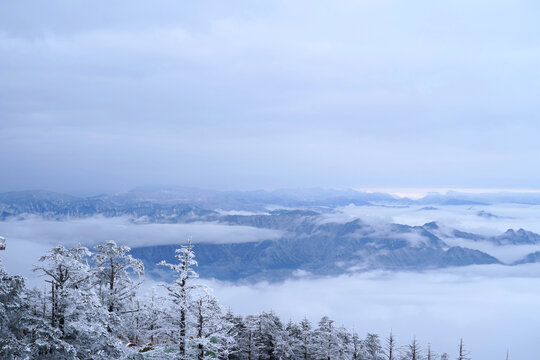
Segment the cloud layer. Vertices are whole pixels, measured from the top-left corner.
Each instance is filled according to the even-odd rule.
[[[384,335],[392,330],[401,344],[407,344],[415,335],[424,349],[429,341],[438,352],[448,352],[455,358],[459,339],[463,337],[473,358],[479,360],[491,360],[503,357],[508,347],[513,358],[533,358],[540,350],[537,339],[536,331],[540,317],[539,302],[540,264],[509,269],[498,265],[444,270],[421,273],[372,273],[334,278],[290,280],[282,284],[258,284],[254,286],[241,286],[216,282],[209,282],[223,303],[242,315],[273,309],[286,321],[290,319],[299,320],[305,315],[314,323],[326,314],[338,322],[361,333],[374,332]]]
[[[24,3],[4,2],[0,6],[0,167],[7,170],[0,178],[0,190],[43,188],[60,191],[91,192],[125,190],[140,184],[159,183],[222,188],[244,188],[306,186],[431,186],[536,187],[540,174],[534,165],[538,147],[538,74],[539,44],[538,5],[535,1],[467,2],[435,3],[431,1],[346,1],[335,4],[314,1],[249,3],[212,1],[208,4],[164,1],[94,2],[92,7],[79,3],[29,1]]]
[[[184,244],[189,236],[193,237],[195,243],[237,243],[276,239],[282,236],[282,231],[255,228],[247,226],[230,226],[217,223],[203,223],[199,222],[175,224],[135,224],[126,217],[107,218],[96,215],[96,217],[71,219],[63,221],[46,220],[39,217],[31,217],[22,221],[13,220],[0,222],[0,232],[8,239],[10,244],[22,240],[37,242],[46,245],[62,244],[66,246],[73,246],[80,243],[86,246],[90,246],[110,240],[133,247],[172,244]]]

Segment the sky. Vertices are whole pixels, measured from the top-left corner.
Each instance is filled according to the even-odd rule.
[[[540,106],[540,4],[536,1],[423,1],[371,0],[330,2],[314,1],[112,1],[22,1],[1,1],[0,7],[0,191],[43,189],[72,193],[116,192],[147,184],[180,185],[222,189],[246,189],[320,186],[365,188],[398,187],[537,188],[540,178],[537,162]]]

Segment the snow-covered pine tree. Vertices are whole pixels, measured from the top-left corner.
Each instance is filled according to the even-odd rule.
[[[230,360],[252,360],[257,359],[258,353],[258,347],[256,342],[257,338],[257,332],[259,328],[259,321],[258,316],[249,315],[244,318],[238,316],[234,316],[230,310],[227,317],[234,327],[231,330],[234,337],[235,344],[233,348],[233,351],[230,356]]]
[[[21,321],[26,317],[26,305],[24,299],[25,284],[23,278],[17,275],[11,276],[4,270],[2,262],[0,260],[0,357],[7,359],[16,359],[23,358],[26,353],[24,338],[26,329],[21,325]]]
[[[428,345],[426,355],[426,360],[435,360],[438,358],[438,354],[431,348],[431,344],[429,342]]]
[[[366,356],[365,357],[366,360],[384,360],[383,351],[378,334],[368,333],[363,343],[365,351]]]
[[[29,306],[27,311],[25,311],[25,317],[21,321],[20,326],[25,329],[26,334],[25,339],[27,346],[27,354],[30,359],[50,360],[63,359],[74,359],[76,355],[75,348],[61,339],[62,334],[58,329],[52,327],[47,316],[45,293],[44,294],[34,289],[26,292],[27,303]]]
[[[156,293],[155,288],[152,288],[151,293],[144,298],[141,299],[140,304],[141,302],[138,320],[139,318],[138,328],[141,335],[138,342],[139,344],[142,342],[155,344],[163,341],[167,338],[169,338],[167,331],[173,331],[170,327],[170,323],[168,303],[165,298],[161,297]]]
[[[257,334],[259,330],[259,318],[253,315],[249,315],[244,319],[245,331],[245,341],[244,345],[241,349],[241,352],[246,355],[239,357],[242,359],[253,360],[258,358],[259,352],[259,345],[257,340],[258,338]]]
[[[257,348],[257,360],[264,360],[285,359],[293,354],[288,344],[285,333],[280,319],[274,312],[263,312],[257,316],[256,330],[254,332],[256,348]]]
[[[315,346],[314,350],[315,358],[323,360],[330,360],[339,359],[339,350],[341,345],[342,345],[338,336],[335,328],[333,325],[334,321],[329,319],[329,318],[325,316],[319,321],[318,328],[314,332],[314,338],[316,346]]]
[[[298,358],[300,359],[307,360],[314,356],[314,341],[313,337],[312,326],[309,320],[305,317],[301,321],[299,325],[300,329],[300,346]]]
[[[288,358],[295,359],[301,359],[301,350],[300,348],[301,344],[302,334],[300,326],[291,320],[285,325],[285,332],[288,345],[291,351],[291,356]]]
[[[221,360],[229,360],[236,359],[236,355],[240,353],[240,349],[245,340],[245,327],[242,318],[239,316],[235,316],[230,309],[223,315],[223,320],[224,328],[223,335],[220,340],[221,346],[220,344],[221,349],[218,358]]]
[[[352,360],[359,360],[365,358],[362,356],[363,350],[363,345],[361,340],[357,333],[356,333],[353,328],[352,343]]]
[[[203,360],[207,355],[214,356],[230,355],[230,344],[233,340],[230,334],[233,324],[228,322],[222,314],[222,310],[216,298],[210,293],[210,289],[206,288],[201,288],[202,292],[197,298],[196,303],[196,324],[196,334],[193,342],[197,349],[197,360]]]
[[[189,325],[193,323],[193,311],[196,307],[194,296],[194,292],[199,286],[191,281],[199,276],[194,269],[197,264],[193,250],[191,238],[189,238],[187,246],[183,246],[175,251],[178,264],[171,264],[161,261],[158,265],[165,266],[174,271],[176,278],[174,282],[165,286],[174,304],[172,324],[177,331],[172,332],[172,340],[179,344],[179,359],[183,360],[188,358],[188,353]]]
[[[59,330],[61,334],[60,339],[70,344],[75,349],[77,358],[82,359],[100,359],[107,358],[112,359],[119,358],[123,355],[121,343],[107,331],[109,319],[107,309],[103,308],[92,280],[92,274],[87,260],[91,254],[87,248],[81,246],[69,249],[62,246],[56,246],[38,260],[43,264],[33,269],[48,278],[46,280],[50,285],[50,303],[48,307],[50,315],[50,326]]]
[[[278,359],[282,360],[289,359],[293,358],[294,354],[288,334],[282,323],[280,318],[273,312],[268,313],[264,313],[267,320],[267,325],[269,325],[266,331],[270,332],[272,341],[273,351],[271,359]]]
[[[353,344],[352,339],[352,334],[343,326],[336,328],[337,336],[339,340],[338,359],[350,360],[352,356],[352,348]]]
[[[419,345],[415,337],[413,339],[410,344],[406,345],[404,355],[403,353],[402,359],[405,360],[421,360],[423,359],[420,346]]]
[[[469,353],[470,352],[466,350],[463,341],[463,339],[460,339],[459,350],[459,354],[457,360],[470,360],[469,356],[468,358]]]
[[[395,360],[397,355],[396,352],[396,341],[392,331],[390,331],[390,335],[386,338],[386,342],[384,352],[384,359],[387,360]]]
[[[51,327],[46,317],[46,306],[44,297],[39,291],[26,289],[23,277],[17,275],[11,276],[6,272],[0,259],[0,358],[5,359],[71,359],[76,355],[72,346],[60,339],[61,334],[59,330]],[[0,249],[5,251],[5,239],[0,236]]]
[[[114,333],[117,337],[126,338],[135,343],[134,334],[127,334],[126,332],[128,321],[137,319],[130,319],[134,313],[139,311],[136,301],[136,296],[135,292],[140,283],[134,282],[129,272],[131,271],[134,275],[140,276],[144,274],[144,266],[141,260],[135,259],[127,253],[131,250],[128,246],[119,246],[112,240],[103,245],[95,245],[96,252],[92,258],[94,265],[94,274],[96,283],[102,303],[108,310],[110,317],[108,331]]]

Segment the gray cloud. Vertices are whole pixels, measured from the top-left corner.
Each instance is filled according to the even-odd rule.
[[[0,179],[0,189],[46,188],[64,191],[116,191],[147,183],[172,183],[220,188],[242,188],[296,186],[397,186],[444,185],[525,187],[537,185],[539,173],[530,166],[539,147],[536,141],[538,105],[534,94],[538,93],[538,26],[535,1],[524,1],[517,5],[504,2],[450,3],[381,1],[346,2],[329,6],[322,3],[276,1],[258,4],[212,2],[211,6],[181,2],[95,2],[91,8],[83,4],[47,3],[0,4],[0,135],[0,167],[10,169]],[[39,183],[32,174],[40,173]]]

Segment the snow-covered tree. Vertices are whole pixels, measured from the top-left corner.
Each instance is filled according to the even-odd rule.
[[[363,358],[362,354],[363,352],[363,345],[361,340],[357,333],[353,330],[352,341],[352,359],[355,360],[359,360]]]
[[[56,246],[38,260],[43,263],[33,269],[48,278],[46,280],[50,285],[50,326],[59,330],[61,334],[60,339],[73,346],[79,359],[88,359],[119,358],[122,354],[120,342],[107,331],[109,324],[109,316],[107,310],[102,306],[92,280],[92,274],[87,260],[91,254],[87,248],[81,246],[69,249],[62,246]]]
[[[284,329],[289,349],[290,347],[291,355],[287,358],[292,358],[301,359],[301,348],[302,332],[300,326],[291,320],[289,320]]]
[[[176,330],[171,334],[173,340],[178,343],[179,349],[179,359],[188,359],[187,348],[189,336],[188,331],[188,326],[193,320],[193,311],[195,307],[194,291],[201,286],[192,283],[192,279],[197,279],[198,275],[193,268],[198,265],[192,247],[191,237],[187,246],[183,246],[175,251],[178,264],[170,264],[163,261],[158,264],[170,268],[175,274],[176,278],[173,283],[165,286],[174,304],[172,324]]]
[[[242,343],[244,339],[245,329],[241,316],[235,316],[230,309],[223,315],[223,334],[220,340],[220,346],[219,359],[224,360],[231,360],[235,358],[235,355],[239,354]]]
[[[255,335],[258,325],[257,317],[250,315],[244,319],[240,316],[234,315],[230,309],[225,315],[225,318],[228,323],[232,325],[228,332],[229,335],[233,337],[233,343],[228,344],[229,351],[223,352],[222,357],[224,359],[236,360],[245,359],[256,359],[257,347],[255,341],[256,336]]]
[[[457,360],[470,360],[469,356],[468,358],[469,353],[465,348],[463,341],[463,339],[460,339],[459,350],[459,354]]]
[[[413,339],[410,344],[406,345],[404,353],[402,357],[403,360],[422,360],[421,348],[420,347],[415,337]]]
[[[197,297],[195,309],[196,311],[196,334],[193,342],[196,347],[197,359],[202,360],[208,355],[230,355],[230,344],[233,339],[230,334],[233,324],[227,321],[223,315],[221,308],[216,298],[210,294],[209,289],[203,288],[202,294]]]
[[[27,291],[27,299],[28,309],[25,313],[25,318],[21,320],[21,325],[25,328],[28,357],[45,360],[62,359],[72,359],[76,357],[76,352],[74,347],[62,339],[62,334],[58,328],[52,327],[47,316],[47,307],[45,295],[35,289]]]
[[[395,360],[396,358],[396,341],[392,331],[391,330],[389,335],[386,339],[385,350],[384,349],[385,360]]]
[[[279,359],[285,359],[293,355],[292,350],[289,345],[287,337],[280,319],[272,312],[263,312],[256,316],[248,316],[245,321],[247,336],[247,340],[245,346],[246,359],[268,360]]]
[[[352,352],[353,346],[352,335],[344,326],[340,326],[342,327],[337,328],[337,333],[340,340],[340,346],[338,354],[338,359],[345,359],[349,360],[352,356],[353,350]]]
[[[438,358],[438,354],[431,348],[431,344],[429,342],[428,345],[426,355],[426,360],[434,360]]]
[[[258,317],[251,315],[246,317],[244,322],[245,326],[245,340],[244,345],[241,349],[242,353],[246,355],[241,357],[243,359],[252,360],[257,359],[259,352],[259,345],[257,340],[258,338],[257,334],[259,330],[259,321]]]
[[[368,333],[364,341],[365,357],[366,360],[384,360],[383,351],[382,347],[380,342],[378,334]]]
[[[259,315],[259,320],[260,328],[259,335],[262,335],[261,342],[262,345],[260,349],[259,358],[264,359],[287,359],[294,355],[288,339],[287,334],[279,317],[273,312],[264,312]]]
[[[141,336],[134,343],[139,344],[142,342],[156,344],[168,338],[168,331],[172,331],[169,324],[169,304],[166,299],[160,296],[156,292],[154,287],[150,294],[140,300],[140,311],[136,313],[138,316],[137,330]]]
[[[306,317],[299,323],[300,331],[300,342],[299,351],[300,353],[298,358],[306,360],[311,358],[313,356],[314,348],[314,341],[313,337],[312,326],[310,322]]]
[[[126,335],[126,326],[131,314],[138,311],[135,291],[140,284],[133,281],[130,271],[137,276],[143,275],[144,271],[144,264],[127,253],[131,250],[128,246],[119,246],[112,240],[103,245],[99,245],[95,247],[96,252],[92,258],[95,265],[93,270],[101,301],[108,310],[110,317],[108,330],[118,336]],[[134,341],[132,336],[130,341]]]
[[[25,345],[23,339],[26,329],[21,324],[26,315],[25,312],[26,305],[24,299],[25,284],[23,278],[17,275],[11,276],[4,270],[1,260],[0,262],[0,357],[7,359],[15,359],[22,358],[26,352]]]
[[[26,289],[23,277],[16,275],[10,276],[5,270],[0,259],[0,357],[4,359],[70,359],[74,357],[75,352],[72,346],[60,339],[61,333],[58,329],[52,328],[46,318],[46,305],[44,297],[39,291]],[[5,251],[5,239],[0,237],[1,249]]]
[[[315,357],[318,359],[330,360],[339,359],[339,350],[341,343],[334,326],[334,321],[325,316],[319,321],[318,328],[314,332],[314,338],[317,345],[315,348]]]

